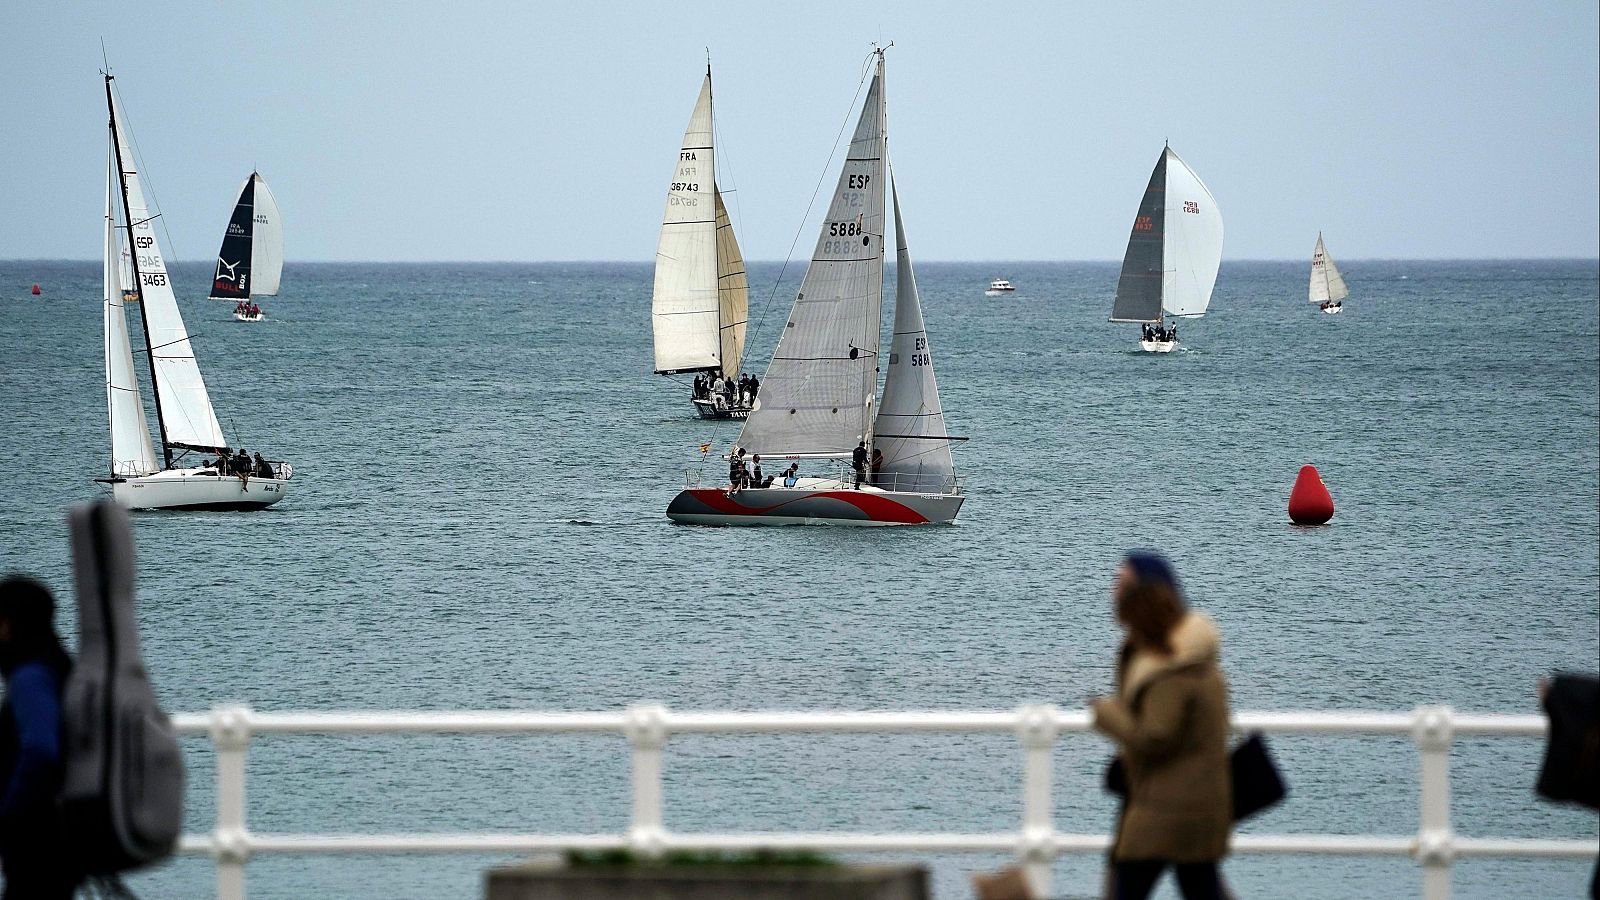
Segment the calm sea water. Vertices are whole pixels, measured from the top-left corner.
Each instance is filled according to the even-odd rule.
[[[1596,263],[1346,262],[1354,293],[1341,317],[1320,316],[1305,301],[1305,263],[1226,263],[1209,317],[1183,326],[1183,351],[1163,358],[1133,353],[1135,327],[1107,324],[1113,264],[922,265],[918,268],[937,371],[970,497],[956,526],[924,529],[709,529],[670,525],[662,511],[709,438],[722,450],[735,434],[694,420],[682,386],[649,374],[648,265],[291,265],[262,325],[235,324],[227,306],[199,299],[208,272],[180,265],[174,278],[221,419],[235,442],[296,464],[289,499],[262,513],[149,513],[136,515],[146,656],[170,711],[242,699],[262,709],[352,708],[606,709],[647,698],[684,708],[1003,708],[1043,700],[1071,707],[1106,687],[1116,635],[1107,610],[1109,577],[1122,549],[1157,546],[1175,558],[1193,601],[1219,619],[1237,709],[1401,709],[1432,701],[1483,712],[1534,712],[1534,678],[1557,668],[1594,669],[1600,646],[1600,384]],[[627,755],[620,737],[262,739],[251,749],[250,826],[259,831],[614,831],[626,827]],[[670,829],[1007,830],[1020,818],[1019,753],[1009,737],[674,738],[666,769]],[[29,570],[69,590],[65,508],[94,496],[106,456],[98,263],[0,262],[0,570]],[[1247,831],[1407,833],[1415,828],[1416,759],[1408,740],[1275,738],[1293,797]],[[1537,742],[1463,741],[1455,756],[1454,824],[1464,834],[1596,838],[1595,816],[1534,801]],[[252,897],[472,897],[493,857],[266,858],[250,865]],[[1226,869],[1243,896],[1326,898],[1415,895],[1421,878],[1411,861],[1238,857]],[[1584,863],[1468,861],[1457,866],[1457,897],[1578,897],[1589,878]],[[1108,749],[1097,737],[1065,736],[1057,753],[1058,828],[1103,831],[1113,814],[1097,783]],[[1301,463],[1318,464],[1339,508],[1332,527],[1301,531],[1286,524],[1286,497]],[[145,897],[205,897],[213,889],[210,861],[186,857],[136,880]],[[208,744],[191,739],[190,831],[207,831],[214,810]],[[965,875],[1004,861],[963,855],[934,860],[940,897],[966,896]],[[1071,856],[1058,865],[1058,891],[1087,896],[1098,888],[1098,860]],[[750,354],[763,366],[800,270],[792,267]],[[774,291],[777,266],[753,267],[754,320]],[[983,298],[990,277],[1012,278],[1016,296]]]

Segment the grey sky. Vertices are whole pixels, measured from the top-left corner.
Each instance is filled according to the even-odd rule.
[[[650,260],[677,148],[711,47],[714,68],[720,174],[747,258],[785,257],[855,92],[871,40],[893,40],[887,79],[891,155],[917,259],[1117,259],[1164,138],[1206,179],[1226,217],[1226,258],[1308,258],[1319,228],[1336,258],[1594,256],[1600,251],[1600,75],[1595,2],[1483,3],[1026,4],[953,2],[849,4],[661,4],[295,3],[115,4],[20,1],[0,14],[0,258],[97,257],[105,154],[100,38],[104,38],[141,154],[181,260],[213,256],[241,179],[258,166],[280,199],[289,260]],[[816,235],[809,224],[795,254],[805,258]]]

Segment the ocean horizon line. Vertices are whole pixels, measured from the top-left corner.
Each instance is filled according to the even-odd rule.
[[[408,266],[463,265],[654,265],[654,260],[626,259],[562,259],[540,260],[490,259],[455,260],[451,259],[420,260],[373,259],[307,259],[285,262],[285,266],[316,265],[404,265]],[[1600,257],[1543,256],[1471,257],[1430,256],[1412,257],[1340,257],[1341,263],[1367,262],[1488,263],[1587,263],[1600,265]],[[1123,260],[1112,258],[1075,259],[916,259],[915,265],[1046,265],[1069,264],[1117,264]],[[61,263],[101,264],[99,257],[0,257],[0,264]],[[1308,258],[1294,257],[1237,257],[1222,259],[1223,263],[1309,263]],[[799,260],[762,260],[746,259],[746,265],[795,265]],[[193,259],[171,259],[174,265],[210,265],[214,257]],[[886,259],[885,266],[892,268],[895,262]]]

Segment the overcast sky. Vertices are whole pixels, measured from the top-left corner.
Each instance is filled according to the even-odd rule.
[[[672,167],[710,49],[714,66],[720,176],[748,259],[784,259],[855,95],[871,41],[895,41],[888,58],[889,147],[916,258],[928,260],[1120,260],[1139,198],[1166,139],[1208,183],[1225,216],[1227,258],[1308,258],[1319,228],[1336,258],[1595,257],[1600,251],[1600,113],[1596,2],[1264,3],[598,3],[72,3],[10,0],[0,15],[0,258],[97,258],[100,244],[106,115],[99,71],[103,37],[135,137],[180,260],[213,257],[243,177],[258,167],[283,209],[288,260],[652,260]],[[805,258],[816,235],[809,224],[796,255]]]

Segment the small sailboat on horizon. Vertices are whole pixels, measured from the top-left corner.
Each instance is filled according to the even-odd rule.
[[[132,509],[261,509],[283,498],[293,469],[286,463],[244,458],[242,449],[234,458],[239,467],[222,465],[231,451],[212,405],[175,298],[153,222],[113,90],[113,76],[105,74],[109,124],[103,268],[106,392],[111,449],[110,472],[94,480],[110,485],[115,501]],[[135,369],[125,301],[129,283],[138,285],[144,346],[140,350],[148,364],[162,454],[155,452]],[[177,462],[190,453],[215,454],[217,462],[182,468]],[[130,248],[127,279],[121,271],[124,248]]]
[[[1223,234],[1222,219],[1216,201],[1195,172],[1170,147],[1165,146],[1144,193],[1130,236],[1110,318],[1111,322],[1134,322],[1142,324],[1140,350],[1147,352],[1170,352],[1178,345],[1177,322],[1167,325],[1167,318],[1199,318],[1208,308],[1220,263]]]
[[[658,242],[652,297],[652,322],[656,374],[694,374],[696,387],[690,398],[699,416],[710,419],[746,418],[751,410],[744,391],[716,390],[712,386],[731,388],[742,363],[748,315],[748,285],[744,262],[716,178],[714,112],[711,73],[709,64],[675,163]]]
[[[1330,255],[1326,251],[1322,235],[1319,230],[1316,246],[1314,250],[1309,285],[1309,302],[1317,305],[1324,314],[1338,314],[1342,312],[1342,302],[1349,294],[1349,290]]]
[[[793,463],[783,474],[744,485],[731,478],[728,487],[690,486],[678,493],[667,508],[668,517],[680,523],[708,525],[820,524],[870,526],[953,522],[965,499],[954,469],[947,431],[897,195],[888,176],[883,51],[878,48],[875,72],[814,252],[751,411],[735,443],[730,470],[743,471],[740,455]],[[884,269],[885,195],[893,193],[898,255],[893,333],[881,404],[876,404]],[[819,477],[799,474],[800,461],[820,461],[836,467]]]
[[[276,295],[279,289],[283,262],[283,237],[281,220],[274,195],[259,172],[253,171],[244,182],[221,244],[209,299],[236,301],[234,317],[238,321],[257,322],[265,318],[255,298]]]

